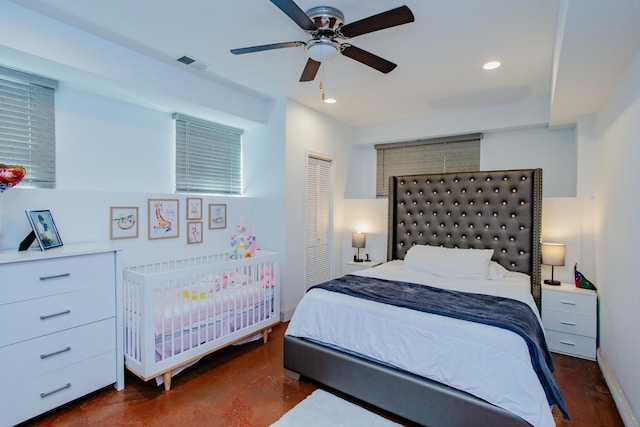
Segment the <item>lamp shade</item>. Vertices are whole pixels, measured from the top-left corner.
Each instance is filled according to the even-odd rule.
[[[366,233],[359,232],[356,232],[352,233],[352,247],[355,248],[365,248],[366,240]]]
[[[544,241],[541,245],[542,264],[546,265],[557,266],[565,266],[565,244],[553,243],[544,243]]]

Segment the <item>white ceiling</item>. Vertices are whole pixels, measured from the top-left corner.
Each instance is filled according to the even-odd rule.
[[[549,106],[551,125],[575,122],[580,115],[597,111],[622,71],[640,46],[640,3],[636,0],[410,0],[329,0],[328,5],[341,9],[348,23],[406,4],[413,12],[416,22],[352,38],[349,43],[398,64],[395,70],[386,75],[342,55],[324,64],[314,82],[302,83],[298,81],[307,58],[303,46],[235,56],[229,49],[265,44],[309,39],[308,35],[269,0],[214,1],[206,0],[13,0],[17,4],[142,53],[218,82],[222,81],[269,98],[288,97],[354,126],[358,126],[512,103],[542,100]],[[176,62],[184,54],[208,66],[201,71]],[[325,95],[337,98],[336,105],[322,103],[318,81],[323,80]],[[489,72],[482,69],[483,62],[499,59],[503,67]],[[321,4],[316,0],[296,0],[303,11]]]

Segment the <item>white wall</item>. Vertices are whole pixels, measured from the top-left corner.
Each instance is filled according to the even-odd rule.
[[[110,240],[110,206],[138,206],[138,238],[110,241],[115,245],[123,249],[123,262],[125,266],[175,257],[195,256],[202,253],[227,252],[234,226],[244,218],[254,222],[256,199],[200,195],[203,199],[203,244],[186,244],[186,195],[174,195],[175,150],[172,119],[170,114],[62,86],[56,93],[56,137],[57,181],[55,190],[30,189],[20,185],[4,193],[0,227],[0,248],[14,251],[30,229],[24,210],[34,209],[50,209],[64,244]],[[180,213],[178,238],[148,240],[148,198],[179,199]],[[227,203],[227,229],[208,230],[208,207],[210,203]],[[251,230],[257,236],[258,244],[264,249],[272,250],[268,241],[260,239],[260,230],[271,230],[268,224]]]
[[[578,167],[576,160],[576,140],[575,129],[570,127],[554,129],[530,126],[516,129],[485,130],[481,144],[481,170],[543,168],[543,221],[542,238],[547,241],[567,244],[567,254],[565,266],[555,268],[554,273],[558,279],[569,282],[573,281],[573,264],[578,261],[581,271],[588,277],[593,277],[593,241],[592,237],[593,219],[589,214],[593,201],[583,198],[576,198],[576,178]],[[381,261],[386,260],[387,199],[375,200],[375,184],[376,154],[373,142],[352,145],[348,180],[345,192],[346,203],[344,224],[345,232],[342,238],[342,244],[346,249],[341,266],[352,257],[351,231],[368,231],[365,253],[369,253],[374,260]],[[416,127],[409,130],[414,138],[424,138],[432,136],[428,130]],[[543,266],[543,277],[551,276],[550,267]],[[360,137],[368,133],[361,127],[358,131]],[[376,129],[384,133],[381,125],[375,125]],[[419,131],[428,132],[424,135],[416,135]],[[478,131],[466,127],[465,131]],[[451,130],[453,134],[463,133]],[[575,220],[576,216],[580,216],[580,221]]]
[[[640,341],[638,337],[640,290],[638,275],[638,239],[640,235],[638,184],[635,174],[640,153],[640,52],[638,52],[603,109],[597,116],[597,165],[595,185],[596,209],[595,215],[596,253],[597,270],[595,283],[598,287],[600,306],[600,342],[601,350],[619,383],[622,392],[625,396],[635,420],[625,419],[628,425],[637,425],[640,418],[640,370],[637,365],[640,358]]]
[[[304,271],[305,255],[304,250],[305,246],[306,174],[307,157],[312,153],[332,160],[334,191],[333,204],[333,223],[334,233],[331,240],[334,255],[332,277],[342,272],[334,267],[340,265],[343,255],[341,240],[344,229],[343,222],[343,195],[345,190],[349,153],[352,133],[349,127],[331,118],[319,114],[295,102],[288,101],[286,119],[286,203],[286,222],[285,226],[286,254],[286,266],[284,272],[286,279],[286,290],[281,303],[286,317],[290,316],[293,310],[306,290]]]

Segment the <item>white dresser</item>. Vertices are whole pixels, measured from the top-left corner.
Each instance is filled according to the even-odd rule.
[[[44,251],[0,252],[0,322],[2,329],[0,336],[0,358],[3,364],[2,387],[0,393],[0,426],[14,425],[103,387],[113,384],[120,391],[124,386],[124,368],[123,363],[121,301],[122,284],[119,252],[104,245],[70,245]]]
[[[592,360],[596,360],[597,320],[597,296],[596,291],[577,288],[574,284],[562,284],[560,286],[542,285],[542,319],[549,349],[551,351]]]

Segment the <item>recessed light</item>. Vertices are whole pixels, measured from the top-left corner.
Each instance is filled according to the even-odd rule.
[[[336,99],[332,98],[327,98],[323,101],[328,104],[333,104],[337,102]]]
[[[497,68],[501,66],[501,63],[498,61],[492,61],[488,62],[483,65],[483,69],[488,70],[492,70]]]

